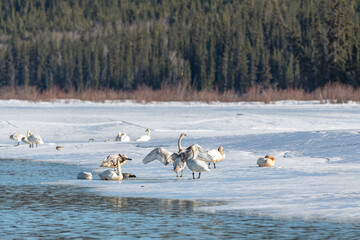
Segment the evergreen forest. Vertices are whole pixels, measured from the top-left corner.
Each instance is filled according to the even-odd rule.
[[[356,88],[360,86],[360,0],[153,0],[0,0],[0,87],[24,88],[30,86],[43,90],[55,87],[65,91],[72,89],[79,91],[90,89],[134,90],[142,86],[158,89],[181,86],[197,90],[246,92],[251,86],[272,87],[283,89],[296,88],[303,89],[310,92],[317,88],[330,83],[340,83]]]

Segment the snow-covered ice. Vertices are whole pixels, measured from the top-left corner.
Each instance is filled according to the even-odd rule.
[[[75,101],[76,100],[36,103],[13,100],[1,100],[0,105],[0,158],[16,158],[73,164],[92,169],[94,180],[89,181],[73,179],[65,179],[58,184],[69,184],[90,187],[102,194],[129,197],[143,197],[177,199],[223,200],[229,203],[225,205],[202,208],[206,211],[226,210],[280,218],[323,219],[331,221],[358,221],[360,214],[360,162],[357,158],[360,154],[360,105],[355,103],[333,105],[314,102],[283,101],[271,104],[251,103],[161,103],[141,104],[130,102],[112,102],[98,103]],[[166,167],[157,161],[144,165],[141,160],[155,147],[162,146],[170,151],[177,151],[177,140],[182,131],[188,135],[182,141],[183,147],[196,143],[208,149],[224,146],[225,160],[217,164],[217,168],[202,174],[200,180],[193,180],[190,169],[185,169],[183,178],[176,178],[171,166]],[[123,165],[122,171],[136,174],[137,178],[117,182],[101,181],[96,174],[107,169],[98,167],[103,159],[111,153],[122,153],[134,159]],[[37,148],[30,148],[22,143],[16,148],[16,142],[9,139],[9,135],[17,131],[26,134],[27,130],[42,137],[45,143]],[[267,154],[276,157],[275,168],[258,168],[255,160]],[[151,129],[151,141],[142,143],[135,142],[136,138],[145,134],[146,127]],[[127,133],[131,137],[131,142],[113,142],[119,131]],[[54,148],[59,145],[64,147],[60,152]],[[95,142],[88,142],[88,138],[94,138]]]

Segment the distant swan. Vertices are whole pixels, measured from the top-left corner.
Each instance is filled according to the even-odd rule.
[[[262,157],[257,160],[257,163],[259,167],[274,167],[275,163],[275,158],[271,156],[267,155],[264,157]]]
[[[80,172],[77,177],[77,179],[92,180],[92,173],[88,172]]]
[[[119,157],[120,157],[120,166],[121,166],[127,162],[127,160],[129,160],[126,155],[118,154],[114,154],[110,155],[105,158],[100,166],[101,167],[105,167],[114,168],[114,172],[117,166],[117,162]]]
[[[178,153],[174,153],[169,151],[162,147],[158,147],[154,149],[143,159],[143,164],[147,164],[155,160],[157,160],[164,164],[166,167],[169,163],[173,163],[173,169],[176,173],[177,178],[178,176],[178,172],[182,172],[186,164],[185,162],[186,154],[183,150],[181,146],[181,139],[187,134],[182,133],[179,138],[178,143],[179,152]],[[181,176],[179,177],[182,177],[182,173]]]
[[[114,170],[107,170],[99,174],[101,180],[122,180],[124,177],[121,170],[121,165],[122,165],[129,160],[133,160],[129,158],[126,155],[118,154],[118,156],[116,160],[116,164],[117,172]]]
[[[129,142],[130,141],[130,137],[125,133],[119,132],[117,137],[116,137],[115,141],[125,142]]]
[[[144,135],[140,137],[137,139],[135,140],[137,141],[141,141],[141,142],[145,141],[149,141],[151,137],[150,136],[150,129],[149,128],[145,130],[147,133],[147,135]]]
[[[30,130],[27,131],[27,135],[26,138],[28,139],[24,139],[31,143],[30,144],[29,148],[30,147],[34,147],[35,143],[37,148],[38,144],[44,144],[43,140],[42,139],[39,135],[35,135],[31,134]]]
[[[198,179],[200,179],[201,172],[205,172],[210,171],[210,170],[207,164],[202,160],[197,159],[198,151],[196,146],[194,145],[192,145],[187,149],[191,150],[192,154],[192,156],[191,158],[187,158],[186,162],[189,169],[192,171],[193,179],[195,179],[194,174],[194,172],[199,172]]]
[[[13,140],[17,141],[17,145],[15,146],[19,146],[20,142],[21,142],[23,137],[25,137],[25,135],[17,132],[13,133],[15,134],[10,135],[10,136],[9,138]]]
[[[201,148],[201,149],[198,148],[199,153],[198,155],[198,159],[208,162],[209,163],[208,165],[210,169],[210,163],[213,163],[214,167],[215,169],[216,167],[215,163],[224,160],[225,156],[225,154],[223,151],[223,147],[221,146],[216,150],[217,149],[213,149],[208,151],[204,150],[198,145],[195,146],[197,146]]]
[[[31,142],[29,141],[27,136],[26,136],[22,138],[22,142],[24,142],[24,143],[29,145],[30,148],[31,146]]]

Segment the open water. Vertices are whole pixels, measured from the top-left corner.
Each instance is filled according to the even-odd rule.
[[[319,221],[277,220],[270,218],[250,216],[238,213],[224,212],[211,213],[196,211],[195,207],[213,204],[224,204],[220,202],[207,202],[142,198],[107,197],[98,195],[86,188],[66,185],[54,185],[44,183],[76,178],[78,172],[85,170],[72,165],[38,162],[23,160],[14,160],[0,159],[0,239],[148,239],[153,238],[160,239],[164,238],[169,239],[360,239],[360,224],[354,223],[335,223]]]

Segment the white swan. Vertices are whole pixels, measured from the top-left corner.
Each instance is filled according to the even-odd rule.
[[[120,166],[121,166],[127,162],[127,160],[129,160],[126,155],[118,154],[112,154],[108,156],[103,160],[103,161],[100,166],[101,167],[105,167],[114,168],[114,172],[117,166],[118,159],[120,156]]]
[[[122,180],[124,177],[122,173],[121,168],[122,162],[123,164],[128,160],[132,160],[125,155],[119,154],[116,160],[116,164],[117,172],[114,170],[107,170],[99,174],[101,180]]]
[[[117,137],[116,137],[115,141],[125,142],[129,142],[130,141],[130,137],[125,133],[119,132]]]
[[[30,148],[31,146],[31,142],[29,141],[27,136],[26,136],[22,138],[22,140],[24,143],[29,145]]]
[[[259,167],[274,167],[275,163],[275,158],[271,156],[267,155],[264,157],[262,157],[257,160],[257,163]]]
[[[27,139],[31,144],[29,145],[33,148],[35,143],[37,148],[38,144],[44,144],[43,140],[42,139],[39,135],[35,135],[31,134],[30,130],[28,130],[27,135]]]
[[[205,161],[197,159],[198,151],[196,146],[194,145],[192,145],[187,149],[191,150],[192,154],[192,157],[187,158],[186,161],[188,168],[192,171],[193,177],[193,179],[195,179],[194,174],[194,172],[199,172],[198,179],[200,179],[201,172],[206,172],[211,170],[209,168]]]
[[[182,133],[179,138],[178,143],[179,152],[178,153],[174,153],[169,151],[162,147],[158,147],[154,149],[143,159],[143,164],[147,164],[155,160],[157,160],[164,164],[166,167],[169,163],[173,162],[173,169],[176,173],[177,178],[178,176],[178,172],[182,172],[186,164],[185,162],[186,156],[187,158],[188,153],[184,152],[181,146],[181,139],[187,134]],[[181,176],[182,178],[182,173],[181,174],[180,178]]]
[[[17,141],[17,145],[15,146],[19,146],[20,142],[21,140],[22,142],[22,138],[26,136],[20,133],[16,132],[14,134],[10,135],[10,136],[9,138],[13,140]]]
[[[208,162],[209,169],[210,167],[210,163],[213,163],[214,167],[215,169],[216,167],[215,163],[224,160],[225,156],[225,153],[223,152],[223,148],[221,145],[218,149],[214,149],[207,151],[202,148],[198,145],[196,143],[195,148],[196,146],[199,153],[198,154],[198,159]]]
[[[138,141],[142,141],[140,142],[149,141],[151,137],[150,136],[150,129],[149,128],[145,130],[147,133],[147,135],[144,135],[140,137],[137,139],[135,140]]]
[[[92,173],[88,172],[80,172],[77,177],[77,179],[92,180]]]

